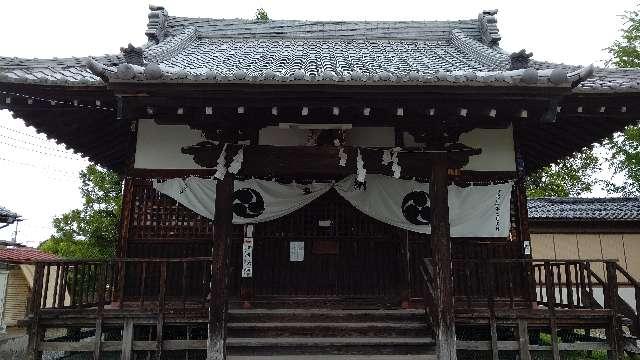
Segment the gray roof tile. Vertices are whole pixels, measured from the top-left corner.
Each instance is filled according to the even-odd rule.
[[[616,221],[640,221],[640,198],[538,198],[536,199],[529,199],[528,203],[529,219],[535,221],[553,220],[560,221],[574,220],[585,221],[595,221],[599,220]]]
[[[16,213],[4,207],[0,206],[0,222],[6,223],[7,222],[11,223],[12,222],[17,218],[21,217]]]
[[[313,21],[279,20],[270,21],[173,17],[162,7],[151,7],[147,32],[150,41],[141,48],[146,66],[153,64],[160,67],[146,73],[144,67],[121,66],[125,61],[123,54],[90,58],[26,59],[0,57],[0,81],[54,84],[69,84],[104,85],[103,78],[112,81],[230,82],[312,82],[354,84],[387,83],[424,85],[521,86],[572,86],[583,81],[576,90],[584,92],[613,91],[640,91],[640,70],[597,70],[595,77],[588,79],[590,71],[578,67],[540,62],[531,62],[539,73],[523,70],[511,71],[511,59],[498,47],[500,38],[495,17],[496,11],[484,11],[476,19],[452,21],[385,21],[377,22],[355,21]],[[552,69],[564,69],[568,75],[550,77]]]

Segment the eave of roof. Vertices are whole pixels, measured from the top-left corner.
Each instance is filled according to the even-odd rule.
[[[528,201],[529,219],[535,222],[590,222],[597,221],[620,222],[636,222],[640,221],[640,198],[536,198]]]
[[[0,248],[0,262],[7,263],[12,263],[16,264],[29,263],[37,261],[56,260],[60,259],[55,255],[31,248]]]
[[[0,222],[9,223],[13,223],[16,219],[20,218],[20,215],[4,207],[0,206]]]

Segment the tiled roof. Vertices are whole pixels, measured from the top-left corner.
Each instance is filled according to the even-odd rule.
[[[0,223],[12,223],[15,219],[19,217],[20,216],[16,213],[8,209],[1,206],[0,207]]]
[[[26,263],[41,260],[55,260],[60,259],[56,256],[36,249],[30,248],[0,248],[0,262],[15,263]]]
[[[0,82],[20,82],[46,84],[92,85],[103,85],[102,80],[88,69],[86,65],[90,57],[59,58],[53,59],[29,59],[10,57],[0,57]],[[124,61],[123,55],[106,55],[101,57],[96,57],[95,60],[106,65],[116,65]]]
[[[528,203],[529,219],[535,221],[551,221],[555,220],[560,221],[572,220],[585,221],[595,221],[599,220],[612,221],[640,221],[640,198],[538,198],[536,199],[529,199]]]
[[[396,22],[334,21],[329,22],[285,20],[261,21],[253,20],[192,18],[169,16],[165,8],[151,6],[147,34],[149,42],[140,48],[130,47],[121,49],[122,54],[92,57],[44,60],[32,59],[0,58],[0,82],[76,85],[103,85],[107,81],[283,83],[326,83],[364,85],[369,84],[472,86],[545,86],[577,87],[580,92],[640,91],[640,71],[596,69],[596,77],[589,79],[594,68],[585,68],[525,60],[523,67],[499,48],[500,35],[498,31],[495,10],[484,11],[475,19],[451,21],[400,21]]]
[[[279,83],[285,82],[353,84],[388,84],[498,86],[573,86],[590,75],[591,68],[568,71],[553,68],[531,69],[514,68],[509,56],[498,47],[500,39],[494,11],[484,11],[476,19],[452,21],[388,22],[343,21],[329,22],[284,20],[272,21],[172,17],[161,7],[151,7],[147,32],[149,42],[140,48],[129,47],[121,50],[123,54],[90,59],[82,58],[43,60],[29,60],[0,58],[0,81],[100,85],[105,81],[246,82]]]

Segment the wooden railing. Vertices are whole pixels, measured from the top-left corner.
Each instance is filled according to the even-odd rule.
[[[628,319],[634,332],[638,333],[640,329],[640,283],[614,260],[580,260],[570,259],[566,260],[536,259],[453,259],[452,264],[454,277],[453,282],[457,308],[485,308],[489,307],[530,308],[534,305],[552,309],[606,309],[615,310],[617,314]],[[424,259],[424,263],[421,267],[426,311],[431,318],[436,289],[433,280],[433,264],[431,259]],[[628,284],[634,291],[636,305],[634,309],[618,295],[620,283]],[[596,266],[600,268],[604,278],[595,271]],[[597,299],[600,291],[602,291],[602,304]]]
[[[29,309],[29,314],[50,310],[97,308],[153,310],[153,312],[164,312],[167,308],[184,310],[197,308],[208,309],[212,268],[212,258],[148,259],[140,259],[128,258],[126,259],[49,261],[35,263],[34,280]]]
[[[522,358],[530,358],[530,351],[550,351],[555,359],[561,359],[560,351],[606,350],[611,358],[619,358],[624,352],[623,324],[627,324],[632,334],[637,336],[640,332],[640,284],[614,260],[500,259],[453,259],[452,264],[457,327],[487,325],[491,340],[458,339],[456,347],[461,350],[491,350],[494,359],[498,359],[498,351],[519,350]],[[425,259],[421,268],[425,302],[425,314],[430,321],[437,322],[437,305],[434,301],[438,290],[434,284],[434,265],[430,259]],[[529,344],[528,326],[538,332],[543,331],[550,333],[551,345]],[[519,341],[500,341],[497,330],[500,325],[504,328],[515,327]],[[634,309],[619,296],[620,285],[633,289],[636,303]],[[576,329],[586,332],[578,343],[565,342],[561,337]],[[606,342],[588,334],[591,328],[604,330]],[[570,334],[575,338],[579,332]]]
[[[438,314],[436,310],[436,299],[435,294],[436,294],[433,263],[431,259],[425,258],[423,264],[421,264],[420,269],[422,280],[422,291],[424,299],[424,307],[426,320],[428,324],[433,325],[438,323]],[[435,330],[435,325],[430,327]]]

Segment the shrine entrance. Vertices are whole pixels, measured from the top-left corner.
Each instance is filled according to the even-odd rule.
[[[386,302],[400,302],[402,295],[406,297],[411,278],[409,261],[412,256],[406,231],[378,221],[357,210],[335,191],[331,190],[301,209],[287,216],[268,222],[256,224],[253,235],[253,259],[252,278],[240,281],[249,293],[256,297],[373,298],[377,298]],[[234,277],[241,278],[242,263],[237,263]],[[242,241],[235,241],[235,251],[241,252]],[[420,244],[423,248],[426,244],[421,240]],[[233,256],[238,260],[242,256]]]

